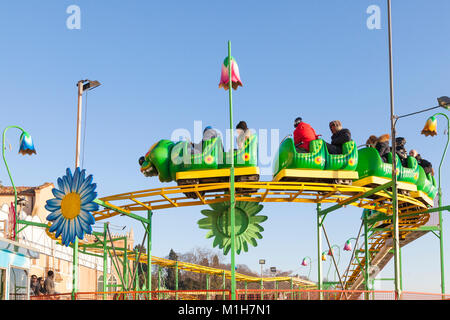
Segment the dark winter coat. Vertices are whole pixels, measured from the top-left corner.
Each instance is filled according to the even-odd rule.
[[[407,167],[407,163],[408,153],[405,147],[406,141],[406,139],[402,137],[398,137],[397,139],[396,137],[396,153],[399,157],[402,165],[403,167]]]
[[[342,145],[347,142],[351,141],[351,133],[349,129],[342,129],[331,136],[331,144],[327,144],[328,152],[331,154],[342,154]]]
[[[417,160],[419,165],[423,168],[426,174],[432,174],[433,172],[432,164],[428,161],[424,159],[422,159],[420,155],[421,154],[417,155],[416,160]]]
[[[379,137],[375,145],[375,147],[379,153],[384,162],[387,162],[387,155],[390,151],[389,140],[389,136],[390,135],[386,134]]]

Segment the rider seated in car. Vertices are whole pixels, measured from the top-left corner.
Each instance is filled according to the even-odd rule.
[[[409,153],[409,156],[411,156],[415,158],[420,166],[422,166],[426,174],[432,174],[434,177],[434,169],[432,168],[432,164],[428,161],[422,158],[421,156],[416,150],[412,149]]]
[[[376,148],[379,153],[382,160],[386,163],[387,161],[387,156],[390,151],[389,141],[390,135],[388,134],[384,134],[383,136],[377,137],[373,135],[370,136],[366,143],[366,146]]]
[[[309,145],[311,141],[318,139],[318,136],[313,128],[307,123],[303,122],[301,117],[297,117],[294,122],[294,142],[296,149],[297,153],[309,153]]]
[[[245,121],[241,121],[237,124],[236,129],[238,135],[237,138],[237,149],[241,149],[244,147],[246,140],[250,138],[251,134],[251,131],[249,130]]]
[[[342,123],[338,120],[334,120],[329,123],[329,127],[332,134],[331,140],[331,144],[327,143],[326,143],[329,155],[330,154],[342,154],[342,145],[347,142],[351,141],[351,133],[349,129],[342,128]]]
[[[407,163],[408,153],[405,147],[406,143],[406,139],[403,137],[398,137],[395,139],[396,147],[396,153],[399,157],[402,165],[403,167],[407,167],[408,166]]]
[[[206,126],[203,132],[203,137],[201,142],[197,144],[193,143],[191,143],[191,150],[193,154],[198,154],[202,153],[203,149],[203,145],[205,141],[212,139],[219,136],[218,132],[210,126]]]

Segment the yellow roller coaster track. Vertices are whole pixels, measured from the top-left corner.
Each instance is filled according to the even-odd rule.
[[[382,190],[369,197],[362,197],[365,193],[372,190],[372,188],[347,185],[338,185],[321,183],[281,182],[235,182],[236,192],[236,201],[304,203],[332,203],[343,204],[347,203],[356,207],[376,210],[385,213],[391,213],[391,202],[392,196],[389,192]],[[167,187],[124,193],[99,198],[107,208],[93,213],[94,217],[97,221],[110,218],[117,215],[153,211],[162,209],[192,206],[229,201],[229,194],[223,191],[230,188],[229,182],[216,183]],[[428,207],[421,201],[409,196],[398,194],[399,214],[421,211],[425,211]],[[197,199],[189,198],[184,194],[195,194]],[[352,199],[358,199],[352,203]]]
[[[273,182],[235,182],[236,194],[236,201],[244,201],[268,203],[325,203],[336,204],[344,206],[348,204],[359,208],[375,210],[392,216],[392,194],[384,189],[371,194],[372,188],[352,185],[339,185],[323,183],[303,182]],[[98,201],[105,209],[92,213],[96,221],[108,219],[118,215],[128,215],[132,217],[139,217],[139,213],[170,208],[197,206],[213,203],[229,201],[230,195],[223,190],[229,190],[230,186],[229,182],[175,186],[143,190],[102,197]],[[429,200],[417,199],[407,195],[398,194],[400,238],[405,239],[417,228],[424,225],[429,219],[429,213],[420,214],[427,210]],[[389,231],[375,232],[369,237],[371,261],[375,261],[393,233]],[[355,289],[361,285],[362,270],[365,263],[364,259],[358,263],[354,263],[345,287]],[[222,275],[224,270],[201,266],[183,262],[179,262],[178,268],[191,271]],[[152,256],[152,263],[164,266],[172,267],[176,262]],[[235,279],[242,281],[256,282],[262,279],[239,274]],[[312,287],[313,284],[299,279],[297,285]],[[146,256],[142,255],[139,261],[146,262]],[[277,278],[265,278],[264,281],[275,281]],[[231,277],[230,271],[224,271],[227,278]],[[134,252],[129,252],[130,259],[134,259]],[[280,278],[279,281],[287,280],[291,278]],[[195,199],[185,195],[196,195]],[[380,262],[381,267],[385,266]]]
[[[392,194],[384,189],[369,196],[365,196],[372,188],[348,185],[339,185],[322,183],[282,182],[236,182],[235,187],[238,192],[236,196],[236,201],[306,203],[325,203],[348,204],[361,208],[370,209],[392,215]],[[95,220],[107,219],[119,214],[128,214],[158,210],[168,208],[202,205],[219,202],[229,201],[229,194],[223,191],[230,188],[229,182],[207,184],[166,187],[119,194],[100,198],[108,208],[94,213]],[[402,240],[410,236],[414,229],[425,224],[429,218],[429,214],[419,214],[427,209],[429,201],[420,200],[406,195],[398,194],[400,236]],[[370,247],[371,261],[375,261],[381,249],[386,247],[386,242],[391,238],[392,232],[374,232],[370,238]],[[346,288],[351,287],[355,289],[361,285],[362,271],[365,263],[364,259],[358,263],[353,263],[353,268],[347,282]],[[186,194],[195,194],[197,199],[188,198]],[[402,217],[414,213],[414,216]]]
[[[197,273],[199,273],[220,276],[225,276],[226,279],[231,279],[231,271],[212,267],[199,265],[191,263],[179,261],[175,261],[154,256],[151,256],[151,262],[152,264],[167,268],[174,268],[176,267],[181,270]],[[259,283],[262,279],[263,282],[286,281],[292,281],[292,285],[296,285],[304,289],[314,289],[318,286],[313,282],[297,277],[257,277],[236,273],[236,281],[255,282]],[[136,254],[136,251],[127,250],[127,259],[130,261],[136,261],[138,258],[140,263],[146,264],[148,260],[146,253]],[[103,250],[98,248],[87,248],[91,253],[103,254]],[[60,242],[60,236],[57,240],[53,233],[48,232],[48,227],[46,230],[48,236],[54,240]],[[79,246],[83,248],[83,245],[91,244],[92,242],[84,240],[79,242]],[[121,250],[116,252],[117,256],[122,257],[126,254]]]

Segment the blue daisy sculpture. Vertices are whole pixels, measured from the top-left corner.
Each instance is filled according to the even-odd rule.
[[[81,170],[77,167],[72,177],[71,169],[67,168],[65,176],[57,179],[58,188],[53,188],[52,192],[55,197],[47,201],[45,208],[52,213],[47,216],[47,220],[53,222],[48,232],[55,232],[55,238],[61,237],[61,243],[67,246],[75,241],[77,236],[80,240],[84,238],[84,234],[92,234],[92,225],[96,222],[91,212],[99,209],[98,203],[92,202],[97,198],[96,184],[91,182],[94,180],[92,175],[85,177],[85,169]]]

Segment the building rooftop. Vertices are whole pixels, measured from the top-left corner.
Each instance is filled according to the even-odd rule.
[[[54,186],[52,183],[46,182],[45,183],[39,186],[34,187],[24,186],[20,186],[16,187],[17,193],[23,195],[34,195],[36,190],[44,189],[45,188],[49,186]],[[12,186],[9,187],[0,185],[0,195],[14,195],[14,190]]]

